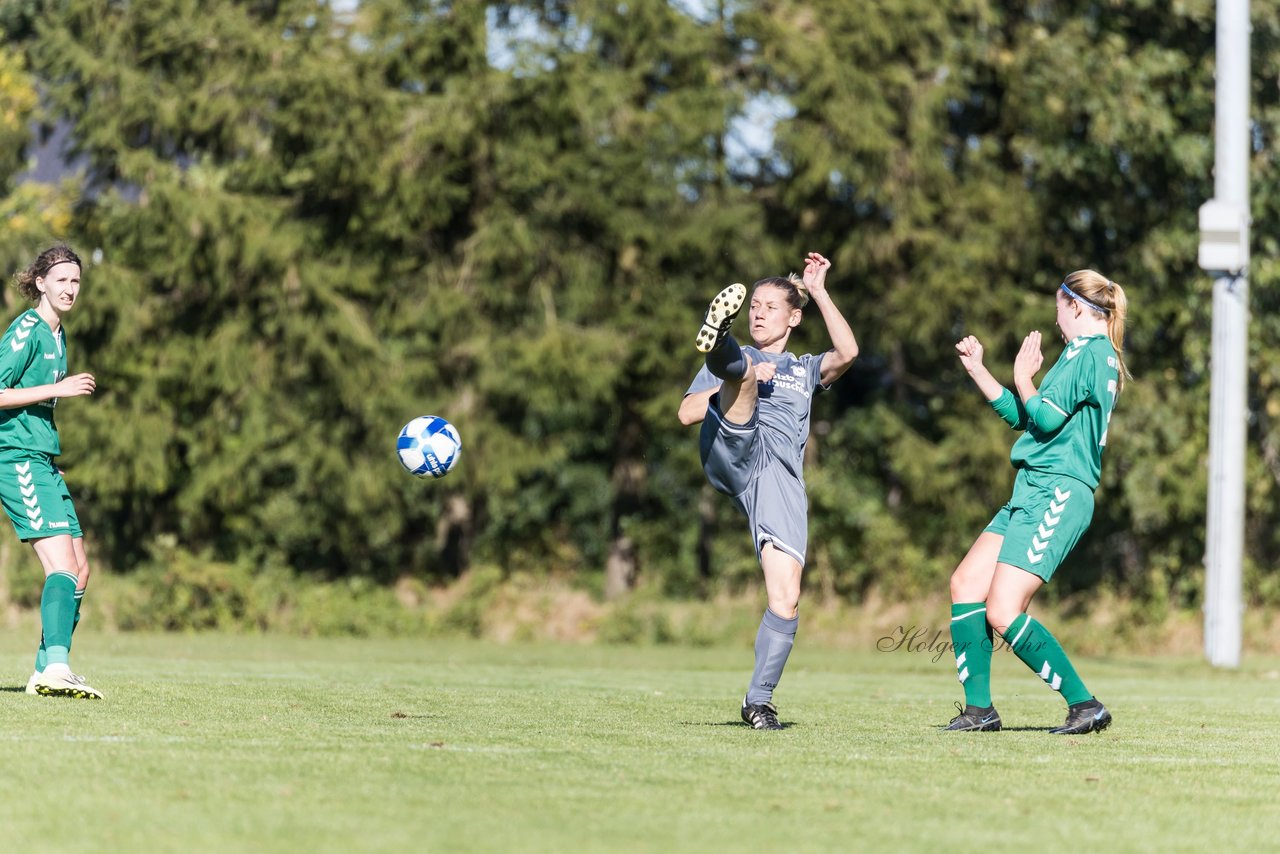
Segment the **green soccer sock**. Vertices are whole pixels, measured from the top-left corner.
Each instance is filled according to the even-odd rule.
[[[77,579],[75,575],[63,572],[55,572],[47,576],[43,590],[41,602],[41,616],[47,664],[67,664],[72,632],[75,621]]]
[[[986,619],[986,603],[953,603],[951,611],[951,635],[958,677],[964,689],[966,704],[983,708],[991,706],[990,680],[992,653],[992,631]]]
[[[1083,702],[1092,697],[1059,643],[1049,630],[1024,613],[1013,620],[1003,636],[1019,659],[1042,678],[1053,690],[1058,691],[1068,704]]]
[[[42,674],[47,664],[47,651],[44,634],[42,633],[40,644],[37,654],[35,664],[35,671]],[[85,591],[84,589],[77,589],[74,594],[75,604],[75,610],[72,627],[72,635],[77,627],[81,617],[81,606]],[[68,644],[68,652],[70,647]]]

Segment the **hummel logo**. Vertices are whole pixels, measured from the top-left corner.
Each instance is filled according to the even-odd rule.
[[[1059,691],[1062,681],[1062,676],[1053,672],[1049,663],[1045,661],[1039,675],[1044,681],[1049,684],[1052,690]]]

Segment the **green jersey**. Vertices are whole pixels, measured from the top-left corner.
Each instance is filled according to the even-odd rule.
[[[1108,424],[1117,398],[1119,381],[1119,361],[1108,337],[1104,333],[1074,338],[1044,378],[1038,393],[1023,404],[1008,388],[991,406],[1013,427],[1025,431],[1013,446],[1011,460],[1015,468],[1039,471],[1071,477],[1095,489],[1099,483],[1102,453],[1106,443]]]
[[[0,340],[0,389],[20,389],[56,383],[67,375],[67,362],[64,331],[60,328],[56,334],[34,309],[29,309],[16,318]],[[21,407],[0,410],[0,448],[16,448],[56,455],[60,454],[60,443],[54,420],[54,408],[57,402],[56,398]]]

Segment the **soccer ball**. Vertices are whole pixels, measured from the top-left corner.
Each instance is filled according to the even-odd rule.
[[[414,419],[401,430],[397,442],[397,453],[401,463],[407,471],[416,476],[442,477],[450,471],[457,462],[460,454],[461,440],[455,427],[444,419],[436,416],[423,416]]]

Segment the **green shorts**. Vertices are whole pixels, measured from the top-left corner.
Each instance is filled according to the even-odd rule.
[[[1011,499],[995,516],[985,530],[1005,537],[997,561],[1026,570],[1047,582],[1087,529],[1092,519],[1094,504],[1093,492],[1087,485],[1073,478],[1020,468],[1017,475]]]
[[[0,499],[22,542],[64,534],[81,538],[82,533],[74,505],[66,485],[51,455],[22,449],[0,448]]]

